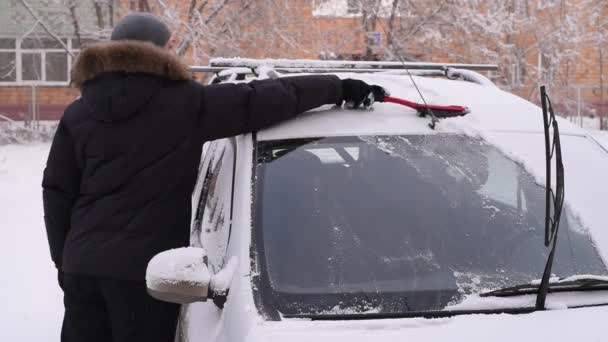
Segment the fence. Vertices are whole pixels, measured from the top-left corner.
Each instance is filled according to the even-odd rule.
[[[67,105],[77,98],[79,92],[73,88],[30,85],[18,87],[0,86],[0,122],[9,120],[20,121],[23,127],[36,131],[45,130],[41,126],[41,122],[58,120],[62,115]],[[568,118],[571,122],[588,129],[601,129],[608,130],[608,95],[603,104],[599,86],[573,86],[565,87],[553,86],[548,89],[557,114]],[[532,88],[532,94],[523,94],[519,92],[521,96],[533,99],[539,98]]]
[[[28,125],[33,129],[38,129],[39,123],[43,121],[51,120],[56,121],[61,117],[67,105],[76,99],[78,95],[78,90],[64,86],[49,86],[29,85],[27,86],[0,86],[0,114],[7,118],[17,121],[21,121]]]

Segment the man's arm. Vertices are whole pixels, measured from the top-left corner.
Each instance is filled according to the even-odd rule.
[[[80,172],[76,159],[73,140],[68,131],[63,120],[61,120],[55,135],[48,158],[42,181],[44,215],[47,234],[52,259],[58,270],[62,271],[62,257],[65,239],[70,228],[70,224],[72,208],[79,192]]]
[[[313,76],[299,76],[265,80],[236,84],[217,84],[204,87],[201,111],[200,126],[204,140],[211,140],[255,131],[292,118],[301,113],[326,104],[334,104],[341,103],[343,99],[342,82],[338,77],[331,75],[317,75]]]

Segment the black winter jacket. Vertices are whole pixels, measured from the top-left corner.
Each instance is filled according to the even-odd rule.
[[[145,43],[123,41],[99,44],[83,50],[75,64],[72,80],[81,90],[82,96],[67,108],[59,124],[49,155],[42,183],[45,220],[52,258],[57,268],[67,273],[93,275],[143,280],[148,260],[160,251],[189,245],[191,197],[204,142],[257,130],[277,123],[324,104],[339,103],[342,98],[341,82],[336,76],[306,76],[257,81],[246,84],[226,84],[203,86],[191,80],[186,68],[172,55],[164,50]]]

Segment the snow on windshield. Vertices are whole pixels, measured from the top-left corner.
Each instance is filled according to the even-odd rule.
[[[375,309],[388,312],[437,310],[461,300],[463,296],[535,280],[542,274],[547,252],[543,244],[544,222],[544,190],[527,171],[484,140],[456,134],[342,137],[265,142],[261,143],[258,179],[261,195],[257,205],[258,229],[263,230],[265,255],[271,284],[278,298],[281,312],[311,311],[328,313],[354,309],[363,312]],[[584,230],[572,215],[563,215],[562,228],[554,270],[560,276],[587,273],[606,274],[606,270]],[[290,189],[289,195],[280,189]]]

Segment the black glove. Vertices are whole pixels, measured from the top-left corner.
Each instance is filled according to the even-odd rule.
[[[63,285],[64,275],[63,271],[59,270],[58,271],[58,283],[61,289],[63,290]]]
[[[384,102],[384,97],[389,95],[385,89],[376,85],[369,85],[361,80],[351,79],[344,79],[342,82],[342,88],[343,100],[349,108],[358,108],[361,104],[368,109],[374,102]]]

